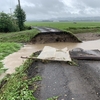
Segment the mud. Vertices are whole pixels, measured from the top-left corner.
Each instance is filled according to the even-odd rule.
[[[97,40],[100,39],[100,33],[79,33],[74,35],[80,39],[80,40],[85,41]]]
[[[49,43],[62,42],[81,42],[81,41],[77,39],[79,38],[77,38],[73,35],[67,32],[44,32],[37,34],[33,39],[32,37],[31,42],[34,43],[44,44],[45,43]]]
[[[22,59],[21,56],[29,56],[33,54],[33,52],[35,52],[42,49],[38,48],[40,47],[28,45],[24,45],[19,51],[9,55],[10,56],[5,57],[5,59],[3,61],[4,67],[8,69],[6,72],[6,74],[10,74],[14,73],[16,68],[23,64],[25,61],[25,59]]]
[[[100,66],[100,61],[96,61],[80,60],[76,60],[77,64],[77,66],[72,65],[72,66],[64,62],[49,61],[43,62],[39,60],[36,60],[30,67],[28,70],[28,77],[31,78],[36,75],[41,75],[42,77],[42,81],[38,83],[39,88],[38,89],[34,95],[39,99],[37,100],[48,100],[46,99],[55,96],[59,96],[59,99],[57,100],[100,100]],[[72,56],[76,53],[73,52],[76,52],[78,56],[79,55],[77,51],[72,52],[71,56]],[[95,54],[97,53],[94,50]],[[86,53],[88,52],[83,52]],[[35,69],[35,73],[34,71]],[[99,53],[100,55],[100,52]]]

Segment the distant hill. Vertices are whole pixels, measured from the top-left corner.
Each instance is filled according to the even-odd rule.
[[[51,19],[49,20],[58,21],[100,21],[100,17],[68,17],[66,18],[61,18]]]
[[[64,18],[66,17],[61,17],[48,19],[44,20],[46,19],[42,20],[43,19],[39,20],[32,20],[30,21],[35,21],[39,22],[37,21],[48,22],[64,22],[77,21],[100,21],[100,16],[96,17],[68,17]]]

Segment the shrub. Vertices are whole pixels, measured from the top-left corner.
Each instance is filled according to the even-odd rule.
[[[13,17],[7,14],[2,12],[1,14],[0,12],[0,32],[10,32],[19,31],[19,28],[17,24],[15,19],[13,19]]]

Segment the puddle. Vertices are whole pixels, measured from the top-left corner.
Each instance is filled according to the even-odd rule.
[[[45,47],[43,46],[49,46],[54,47],[60,49],[62,49],[66,47],[69,49],[67,50],[71,50],[75,48],[81,48],[87,50],[99,49],[100,51],[100,40],[94,40],[96,41],[91,41],[80,43],[55,43],[41,44],[28,44],[23,46],[25,47],[22,47],[19,51],[9,55],[10,56],[8,56],[3,60],[4,66],[5,68],[9,68],[8,69],[6,72],[6,74],[11,74],[15,72],[15,68],[18,67],[23,64],[25,60],[22,59],[21,56],[29,56],[33,53],[37,51],[41,50]],[[1,80],[1,76],[0,78]]]

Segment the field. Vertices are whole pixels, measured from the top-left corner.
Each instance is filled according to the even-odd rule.
[[[25,24],[29,26],[44,26],[56,28],[67,31],[72,31],[70,32],[77,33],[90,32],[95,32],[100,31],[100,22],[26,22]]]

